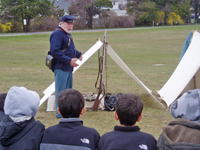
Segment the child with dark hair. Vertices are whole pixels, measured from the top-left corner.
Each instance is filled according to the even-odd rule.
[[[93,150],[97,149],[98,144],[100,137],[99,133],[93,128],[89,128],[85,126],[83,126],[83,121],[79,119],[80,115],[83,115],[86,109],[85,110],[84,103],[84,98],[82,94],[78,91],[74,89],[67,89],[59,93],[58,100],[58,106],[57,110],[58,112],[62,117],[57,125],[50,127],[45,130],[41,145],[40,146],[40,150],[61,150],[65,149],[82,150]]]
[[[6,97],[7,93],[1,93],[0,96],[0,122],[1,120],[5,115],[4,110],[4,104]]]
[[[141,120],[142,116],[143,105],[144,105],[142,101],[137,95],[133,94],[122,94],[124,95],[120,96],[115,106],[115,110],[114,115],[116,120],[119,120],[120,126],[115,126],[113,131],[106,133],[101,137],[98,147],[99,150],[115,150],[113,149],[120,150],[133,150],[131,149],[138,150],[156,150],[156,139],[151,135],[147,133],[141,132],[139,127],[135,125],[137,121],[138,122]]]

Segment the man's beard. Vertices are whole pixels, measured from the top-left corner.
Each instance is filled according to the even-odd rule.
[[[62,27],[62,28],[65,32],[70,34],[72,32],[73,28],[68,28]]]

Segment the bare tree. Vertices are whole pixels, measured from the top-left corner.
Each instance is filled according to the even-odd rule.
[[[73,0],[69,9],[69,13],[74,16],[75,16],[76,19],[84,21],[82,22],[84,25],[85,23],[88,28],[92,28],[93,18],[95,15],[99,15],[104,11],[109,11],[109,9],[103,9],[106,8],[111,8],[112,6],[112,2],[108,0]]]

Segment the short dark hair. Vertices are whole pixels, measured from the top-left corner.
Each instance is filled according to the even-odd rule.
[[[121,125],[130,126],[134,125],[140,116],[142,112],[144,104],[143,103],[141,99],[135,94],[122,94],[124,95],[120,96],[117,102],[115,107],[116,111],[117,114]]]
[[[7,94],[8,93],[1,93],[0,96],[0,111],[3,111],[4,113],[4,104]]]
[[[63,118],[77,118],[79,117],[81,112],[84,107],[84,98],[82,94],[77,90],[73,89],[67,89],[63,90],[63,91],[59,93],[58,98],[58,106],[61,114]]]

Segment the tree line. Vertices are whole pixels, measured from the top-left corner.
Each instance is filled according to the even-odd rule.
[[[198,20],[200,3],[200,0],[127,0],[127,12],[129,15],[133,15],[135,18],[136,25],[138,25],[152,23],[152,21],[155,21],[159,23],[162,21],[165,21],[171,24],[172,20],[178,21],[180,23],[184,24],[184,21],[190,19],[191,13],[195,13],[196,20]],[[194,8],[194,11],[190,11],[191,8]]]
[[[75,29],[98,28],[106,28],[125,27],[129,27],[145,25],[152,25],[152,21],[155,21],[155,23],[160,24],[163,22],[167,22],[167,24],[184,24],[185,20],[189,20],[192,12],[195,14],[195,20],[198,20],[199,14],[200,0],[127,0],[126,6],[124,7],[127,11],[127,16],[118,16],[115,12],[110,10],[113,6],[111,0],[74,0],[71,2],[71,6],[68,10],[68,14],[75,16],[75,23],[74,25]],[[64,14],[64,10],[54,6],[55,0],[52,3],[48,0],[0,0],[0,32],[19,32],[27,30],[27,32],[32,31],[50,31],[54,30],[57,26],[61,18]],[[24,24],[24,20],[26,21],[26,25]],[[193,10],[189,9],[193,8]]]

